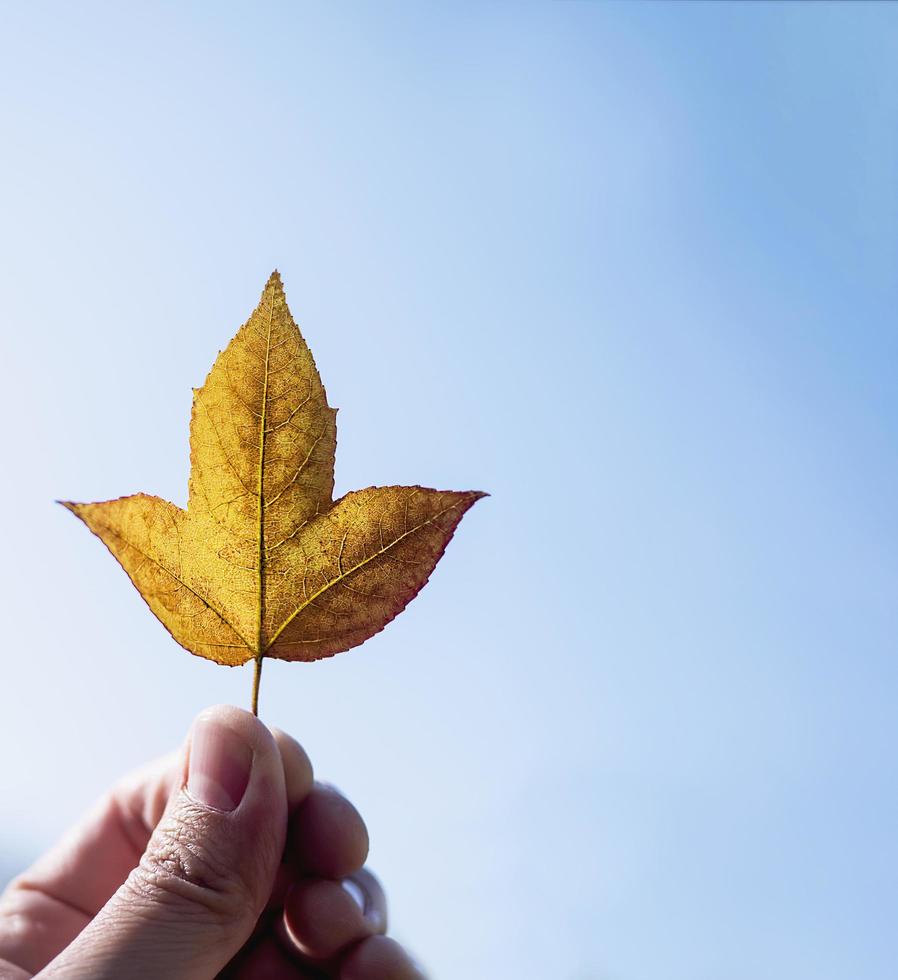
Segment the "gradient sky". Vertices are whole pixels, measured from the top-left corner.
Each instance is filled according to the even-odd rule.
[[[0,852],[8,872],[32,858],[121,772],[179,742],[197,710],[219,701],[248,705],[252,670],[220,668],[179,651],[99,543],[52,499],[98,500],[142,490],[185,502],[190,396],[277,266],[338,414],[337,492],[384,482],[491,491],[466,518],[429,586],[398,620],[362,648],[318,665],[268,664],[262,684],[261,714],[303,740],[320,774],[356,799],[372,831],[371,862],[391,893],[395,930],[442,980],[891,980],[898,960],[898,789],[896,691],[898,684],[898,6],[882,4],[119,4],[5,3],[0,11],[0,325],[4,627]]]

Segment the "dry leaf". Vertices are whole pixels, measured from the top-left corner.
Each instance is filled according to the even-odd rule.
[[[187,510],[145,493],[98,503],[63,503],[105,542],[157,617],[183,648],[221,664],[238,665],[255,658],[258,672],[263,657],[310,661],[333,655],[362,643],[400,613],[426,582],[466,510],[485,494],[412,487],[370,487],[332,502],[336,425],[313,359],[288,309],[278,272],[269,278],[257,309],[217,359],[202,388],[195,390],[190,432],[191,470]]]

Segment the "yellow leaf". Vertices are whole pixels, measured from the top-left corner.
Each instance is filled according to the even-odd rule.
[[[259,305],[215,363],[202,388],[195,390],[191,424],[191,469],[187,510],[146,493],[98,503],[64,503],[109,547],[153,612],[180,644],[193,653],[229,666],[256,660],[256,693],[262,657],[311,661],[350,649],[382,629],[423,587],[466,510],[484,494],[413,487],[381,487],[353,492],[332,502],[336,424],[313,358],[289,311],[277,271],[266,284]]]

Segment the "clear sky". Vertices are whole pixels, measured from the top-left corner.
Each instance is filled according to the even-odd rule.
[[[429,586],[398,620],[362,648],[320,664],[266,666],[261,714],[303,740],[319,771],[356,799],[372,830],[371,862],[392,894],[395,930],[443,980],[891,980],[898,960],[898,720],[898,6],[882,4],[120,4],[6,3],[0,15],[0,365],[3,650],[0,851],[9,871],[42,848],[120,772],[174,745],[206,703],[249,704],[250,669],[222,669],[178,650],[101,545],[52,499],[98,500],[142,490],[185,502],[190,396],[277,266],[338,414],[337,491],[394,482],[491,491],[466,518]]]

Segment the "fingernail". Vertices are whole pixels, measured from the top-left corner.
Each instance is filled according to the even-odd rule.
[[[325,781],[318,781],[319,786],[323,789],[343,798],[343,799],[347,799],[346,795],[336,786],[332,783]]]
[[[370,897],[363,884],[354,878],[342,879],[341,885],[344,891],[348,893],[358,906],[369,925],[374,931],[381,931],[385,926],[382,913],[378,907],[371,901]]]
[[[361,886],[355,881],[351,879],[344,879],[341,883],[342,887],[356,903],[364,914],[366,908],[367,902],[366,896]]]
[[[253,756],[252,747],[232,729],[211,718],[201,718],[195,723],[191,740],[187,786],[187,792],[199,803],[218,810],[228,812],[234,810],[243,798],[249,779]]]
[[[424,968],[420,961],[410,954],[407,954],[410,965],[417,973],[420,980],[427,980],[427,976]]]

